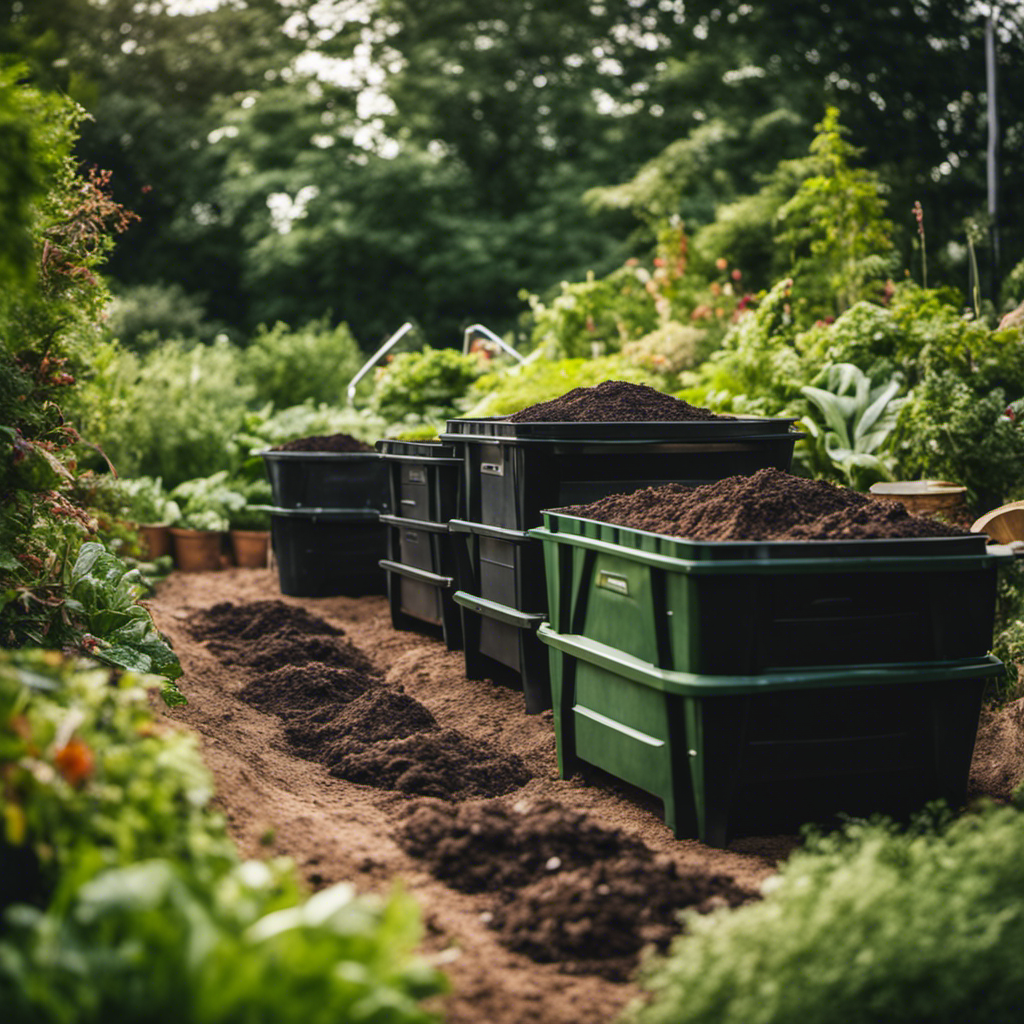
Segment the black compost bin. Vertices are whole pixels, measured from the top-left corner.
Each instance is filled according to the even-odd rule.
[[[541,524],[541,509],[588,503],[610,494],[673,482],[698,485],[767,468],[789,469],[796,440],[803,435],[793,429],[794,419],[744,419],[642,423],[602,422],[556,423],[511,423],[505,418],[449,420],[442,440],[455,446],[464,463],[465,519],[480,524],[524,531]]]
[[[382,439],[376,446],[388,471],[391,513],[382,515],[381,520],[387,530],[388,554],[381,564],[386,574],[393,627],[405,630],[440,631],[449,649],[461,647],[461,616],[453,600],[456,572],[456,552],[447,524],[460,511],[462,487],[462,463],[451,446],[435,442],[410,442]]]
[[[388,508],[388,471],[378,452],[300,452],[264,450],[260,452],[272,489],[274,505],[280,508],[333,509],[382,511]]]
[[[542,550],[526,531],[541,524],[541,509],[590,502],[604,496],[672,482],[696,485],[772,467],[788,471],[799,432],[793,429],[794,419],[741,419],[640,423],[606,422],[544,423],[511,423],[506,418],[450,420],[441,439],[459,452],[463,467],[463,517],[452,521],[451,531],[462,538],[457,565],[457,601],[462,605],[467,674],[471,677],[509,670],[520,673],[532,707],[550,706],[541,696],[549,687],[547,664],[535,630],[547,613]],[[471,649],[478,634],[482,648]]]
[[[378,564],[386,552],[385,532],[376,512],[365,510],[325,509],[292,509],[271,507],[271,541],[278,569],[281,592],[287,595],[316,597],[323,596],[381,594],[386,590],[385,574]]]

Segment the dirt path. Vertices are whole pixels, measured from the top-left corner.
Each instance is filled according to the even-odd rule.
[[[504,756],[519,756],[531,779],[502,799],[521,812],[553,800],[597,825],[638,839],[681,875],[729,875],[739,888],[754,891],[795,844],[791,837],[744,838],[722,851],[673,838],[660,819],[660,803],[628,789],[558,779],[551,715],[525,716],[520,692],[486,681],[470,681],[464,678],[462,653],[447,651],[439,640],[392,629],[385,598],[282,598],[274,572],[231,568],[221,572],[171,575],[148,605],[181,659],[185,674],[180,684],[190,705],[166,714],[199,734],[203,757],[215,776],[219,801],[243,857],[290,856],[312,889],[346,880],[366,891],[386,891],[396,879],[419,901],[427,931],[424,950],[437,957],[453,984],[442,1008],[450,1024],[609,1023],[637,992],[633,985],[594,975],[585,962],[539,963],[501,943],[494,927],[495,894],[460,892],[431,876],[422,860],[405,852],[395,839],[413,808],[423,805],[419,798],[338,778],[323,764],[296,755],[281,716],[258,709],[240,694],[254,672],[226,662],[216,643],[195,637],[191,625],[215,604],[277,600],[303,608],[336,627],[374,662],[385,686],[408,695],[429,710],[441,730],[454,730]]]

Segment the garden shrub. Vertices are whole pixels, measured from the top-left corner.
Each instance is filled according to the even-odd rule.
[[[108,337],[116,339],[123,348],[138,353],[146,352],[170,340],[178,340],[188,344],[210,344],[223,329],[220,324],[207,320],[201,297],[188,294],[180,284],[148,283],[122,287],[113,296],[107,308],[105,329]]]
[[[189,347],[177,340],[140,356],[108,343],[97,355],[93,379],[71,408],[77,427],[99,445],[120,475],[161,477],[168,489],[187,479],[209,475],[225,467],[232,437],[241,429],[255,388],[243,382],[242,351],[227,341]],[[104,463],[94,453],[82,451],[83,462],[99,469]]]
[[[370,406],[373,411],[391,424],[416,424],[425,421],[437,424],[458,413],[459,403],[472,383],[481,375],[483,368],[480,358],[476,354],[465,355],[453,349],[438,349],[426,348],[421,351],[399,353],[377,371]]]
[[[688,933],[676,940],[668,956],[648,961],[641,982],[650,997],[624,1015],[629,1024],[950,1024],[1012,1024],[1024,1003],[1024,960],[1018,955],[1024,941],[1024,819],[1018,809],[990,807],[935,829],[901,831],[881,824],[853,824],[840,834],[810,842],[808,850],[795,852],[766,889],[764,900],[727,913],[684,915]]]
[[[261,327],[244,351],[241,360],[240,379],[252,388],[252,400],[257,406],[271,401],[278,410],[310,402],[339,406],[345,402],[348,385],[366,359],[345,323],[331,328],[326,317],[294,329],[280,322],[269,328]]]

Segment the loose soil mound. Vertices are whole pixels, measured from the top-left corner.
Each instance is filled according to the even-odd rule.
[[[451,729],[441,733],[437,722],[423,704],[403,692],[402,686],[386,687],[368,657],[333,628],[296,607],[277,602],[256,602],[240,606],[224,602],[194,616],[188,625],[195,637],[254,636],[252,640],[211,639],[206,647],[225,663],[248,670],[250,679],[238,694],[243,700],[284,720],[286,738],[296,754],[326,765],[332,775],[354,782],[413,795],[455,799],[494,797],[524,785],[532,777],[518,755],[502,755],[490,745]]]
[[[365,673],[375,672],[370,660],[349,641],[340,637],[312,635],[287,627],[281,630],[268,634],[256,641],[210,641],[207,648],[226,663],[243,666],[255,672],[271,672],[283,666],[316,663],[326,666],[351,669]]]
[[[583,814],[551,801],[511,806],[496,800],[457,807],[429,802],[415,804],[396,836],[398,842],[408,853],[425,861],[434,876],[461,891],[474,892],[522,887],[546,876],[552,865],[568,870],[645,849],[643,842],[624,833],[601,828]]]
[[[331,775],[350,781],[398,791],[409,795],[434,797],[447,800],[461,800],[502,795],[526,784],[532,778],[518,755],[503,755],[485,741],[473,739],[456,730],[417,732],[404,738],[368,745],[340,742],[333,750],[341,755],[329,768]]]
[[[370,452],[374,451],[373,447],[358,439],[343,433],[339,433],[331,435],[319,435],[296,439],[274,447],[270,451],[295,452],[331,452],[335,453],[356,452]]]
[[[353,669],[330,666],[315,662],[303,665],[286,665],[271,672],[253,677],[240,691],[239,696],[248,703],[261,710],[287,719],[314,722],[330,721],[349,703],[378,682],[378,676]]]
[[[769,467],[749,476],[734,476],[711,484],[689,487],[675,483],[625,494],[612,495],[592,503],[558,510],[568,514],[661,534],[705,541],[827,540],[914,537],[963,536],[969,531],[929,517],[912,515],[898,502],[870,498],[860,493],[825,482],[797,477]]]
[[[345,632],[300,607],[277,600],[266,600],[241,605],[231,602],[222,602],[204,611],[190,622],[191,633],[198,640],[219,639],[255,639],[285,629],[304,634],[338,636]]]
[[[423,801],[405,818],[396,838],[407,852],[424,860],[434,875],[462,891],[488,891],[495,894],[495,910],[488,915],[502,942],[509,948],[542,963],[558,963],[566,973],[596,973],[611,980],[624,981],[634,970],[640,950],[651,943],[663,949],[679,930],[678,910],[691,906],[702,912],[746,902],[756,897],[723,874],[680,873],[672,859],[654,854],[643,842],[620,831],[603,829],[583,814],[547,800],[530,808],[524,801],[511,808],[500,800],[456,807]]]
[[[594,387],[578,387],[556,399],[536,404],[518,411],[509,417],[509,422],[664,422],[721,420],[734,418],[716,414],[703,407],[697,407],[648,386],[621,381],[606,381]]]

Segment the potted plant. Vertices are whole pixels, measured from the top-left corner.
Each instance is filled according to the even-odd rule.
[[[270,484],[265,480],[237,483],[238,490],[247,503],[240,508],[232,509],[229,514],[229,527],[231,546],[236,565],[245,568],[263,568],[267,567],[270,544],[270,520],[269,503],[272,497]]]
[[[169,554],[171,550],[170,524],[181,518],[180,506],[164,490],[161,477],[140,477],[121,481],[121,489],[127,504],[127,514],[137,527],[142,555],[150,561]]]
[[[171,528],[175,562],[179,569],[186,571],[208,571],[222,568],[223,563],[221,553],[224,536],[229,532],[231,515],[245,507],[246,499],[228,484],[228,471],[222,471],[207,477],[186,481],[171,491],[171,497],[180,503],[181,515]]]

